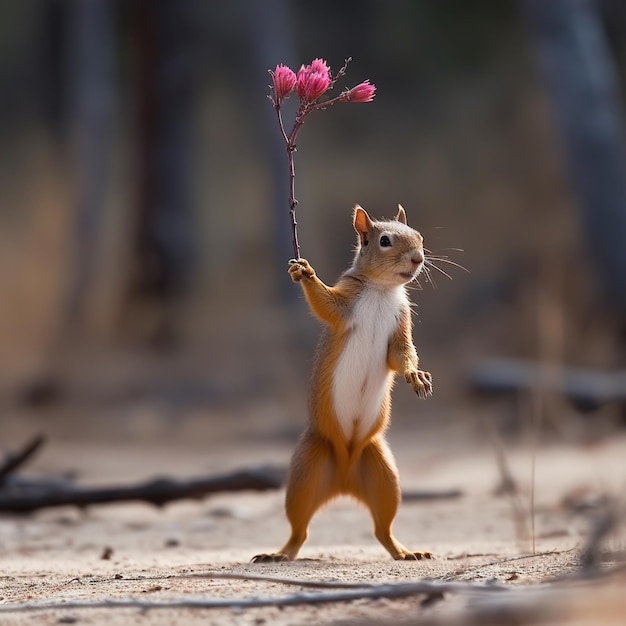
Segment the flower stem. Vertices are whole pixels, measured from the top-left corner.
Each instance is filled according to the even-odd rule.
[[[342,92],[341,94],[331,99],[321,103],[316,103],[310,102],[301,104],[296,114],[294,125],[289,136],[285,130],[281,112],[281,102],[278,98],[272,99],[277,116],[280,132],[285,144],[288,162],[289,178],[289,211],[292,236],[292,243],[294,256],[295,260],[300,258],[300,248],[298,240],[297,228],[296,209],[298,201],[295,197],[295,177],[294,154],[296,150],[296,138],[298,133],[304,122],[305,117],[313,111],[323,109],[336,103],[345,100],[347,92]]]
[[[296,207],[298,202],[295,196],[295,177],[294,154],[296,150],[296,145],[295,141],[298,132],[303,123],[305,116],[312,110],[307,106],[301,106],[297,113],[295,123],[290,135],[287,135],[284,126],[280,107],[280,103],[278,100],[273,104],[277,114],[278,122],[281,134],[285,143],[288,162],[289,178],[289,211],[292,235],[292,243],[294,256],[295,260],[300,258],[300,250],[297,231]]]
[[[290,141],[289,140],[286,146],[289,168],[289,186],[290,190],[289,201],[289,210],[292,233],[292,241],[294,256],[295,260],[300,258],[300,250],[297,232],[296,207],[298,202],[295,196],[295,172],[293,155],[296,149],[295,144]]]

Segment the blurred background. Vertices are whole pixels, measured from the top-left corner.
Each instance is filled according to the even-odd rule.
[[[370,79],[379,89],[371,105],[340,105],[309,117],[298,138],[296,190],[301,251],[329,284],[350,264],[354,240],[350,209],[358,202],[376,217],[393,216],[400,202],[432,252],[466,268],[439,262],[442,271],[410,293],[416,303],[415,340],[424,368],[434,373],[435,395],[419,404],[402,384],[395,392],[395,422],[423,429],[481,432],[487,415],[506,433],[518,433],[526,417],[541,412],[548,434],[587,438],[609,433],[624,425],[626,345],[626,166],[624,155],[624,80],[626,76],[626,5],[620,0],[362,0],[358,1],[240,0],[219,3],[186,0],[5,0],[0,7],[0,362],[0,446],[5,447],[25,428],[143,441],[200,433],[199,446],[219,432],[241,437],[294,440],[305,421],[306,388],[318,327],[286,272],[291,250],[288,214],[286,156],[269,100],[269,69],[282,62],[294,68],[322,56],[336,72],[350,56],[345,87]]]

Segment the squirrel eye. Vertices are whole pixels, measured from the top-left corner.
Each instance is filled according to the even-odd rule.
[[[387,235],[383,235],[380,239],[380,246],[383,247],[389,247],[391,246],[391,242],[388,236]]]

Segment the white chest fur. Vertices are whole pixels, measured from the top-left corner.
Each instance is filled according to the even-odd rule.
[[[353,435],[364,437],[375,424],[392,375],[387,366],[387,356],[389,340],[397,326],[400,314],[407,301],[406,293],[404,287],[382,288],[371,286],[364,289],[355,304],[350,322],[351,331],[334,373],[333,394],[335,412],[343,432],[347,439],[351,439]]]

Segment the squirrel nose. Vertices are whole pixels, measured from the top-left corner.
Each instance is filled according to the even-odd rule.
[[[424,260],[424,256],[423,253],[418,251],[413,254],[411,258],[411,262],[416,266],[420,265]]]

